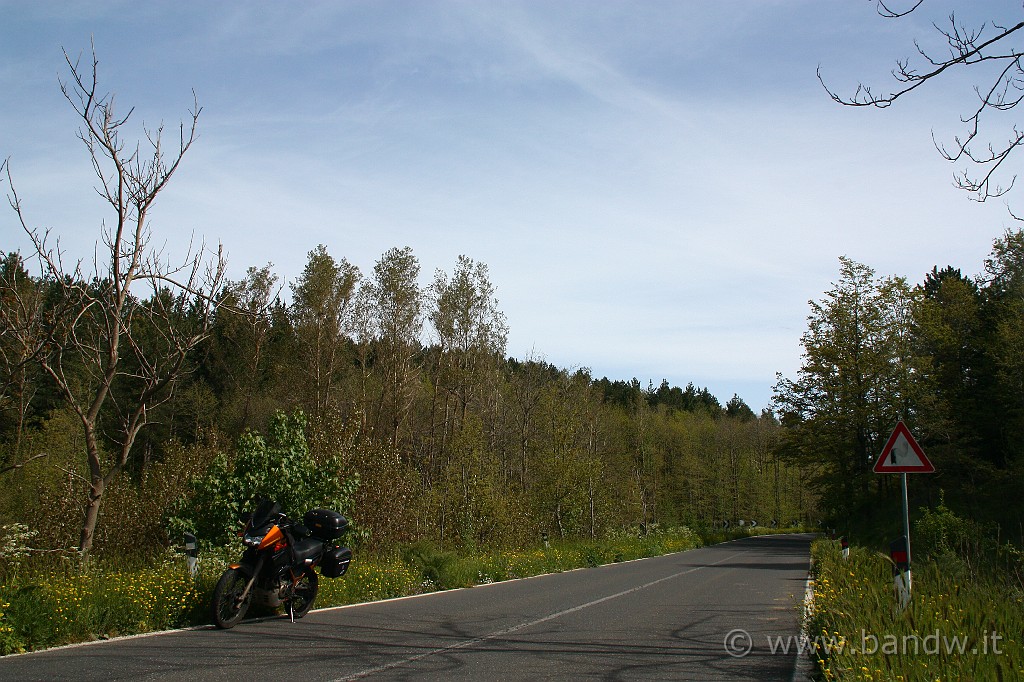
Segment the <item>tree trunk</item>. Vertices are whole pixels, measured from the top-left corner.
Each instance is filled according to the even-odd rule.
[[[92,480],[90,486],[88,500],[85,510],[79,545],[79,551],[81,555],[86,556],[91,552],[105,485],[102,477]]]

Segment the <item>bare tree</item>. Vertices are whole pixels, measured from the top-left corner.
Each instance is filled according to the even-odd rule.
[[[842,96],[826,84],[819,65],[818,78],[835,102],[848,106],[885,108],[928,83],[940,80],[956,70],[970,69],[978,77],[974,89],[977,99],[960,118],[965,131],[954,136],[952,142],[942,143],[933,137],[936,148],[945,160],[964,166],[963,170],[954,171],[954,184],[979,202],[1006,194],[1013,186],[1016,176],[1011,172],[1009,182],[1001,184],[1003,165],[1016,149],[1024,144],[1024,130],[1011,122],[1008,131],[999,132],[990,129],[1004,123],[1006,117],[999,114],[1013,110],[1024,98],[1024,45],[1018,40],[1024,33],[1024,11],[1017,21],[995,20],[968,27],[951,12],[945,24],[933,23],[939,41],[945,43],[945,48],[927,49],[915,40],[916,58],[899,59],[891,73],[896,82],[894,89],[881,94],[861,82],[851,96]],[[888,19],[899,19],[921,9],[925,0],[906,0],[903,7],[880,0],[876,4],[877,14]]]
[[[200,109],[193,93],[194,106],[171,151],[164,145],[162,125],[153,130],[143,126],[145,140],[128,146],[121,134],[133,111],[121,117],[115,110],[114,96],[99,91],[95,47],[86,65],[64,53],[70,76],[59,85],[82,125],[77,134],[87,148],[98,182],[95,189],[112,211],[112,224],[103,224],[90,273],[84,270],[82,261],[67,265],[58,238],[30,226],[8,168],[9,200],[21,226],[29,238],[40,270],[39,282],[51,291],[32,315],[26,316],[37,324],[15,329],[43,370],[82,423],[86,451],[88,487],[79,545],[82,555],[90,552],[104,491],[128,463],[137,434],[148,424],[150,411],[170,397],[175,381],[187,370],[186,358],[192,349],[208,335],[215,312],[222,299],[225,261],[221,248],[212,254],[202,245],[191,247],[176,266],[154,244],[148,221],[151,208],[195,140]],[[142,301],[136,294],[148,289],[152,297]]]

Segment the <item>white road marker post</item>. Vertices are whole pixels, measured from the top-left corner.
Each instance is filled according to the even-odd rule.
[[[189,571],[191,577],[195,578],[197,571],[198,549],[197,537],[191,533],[184,533],[184,551],[186,558]]]

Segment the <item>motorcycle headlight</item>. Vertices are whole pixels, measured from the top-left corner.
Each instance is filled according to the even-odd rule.
[[[246,534],[242,539],[244,545],[251,547],[258,547],[261,543],[265,535],[263,534]]]

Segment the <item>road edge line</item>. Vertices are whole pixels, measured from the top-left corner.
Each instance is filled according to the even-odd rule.
[[[812,569],[813,563],[813,555],[809,561],[807,581],[805,583],[805,590],[801,618],[801,627],[799,637],[799,644],[791,678],[791,682],[806,682],[812,680],[814,672],[813,657],[813,651],[808,629],[808,621],[813,612],[814,604],[814,581]]]

